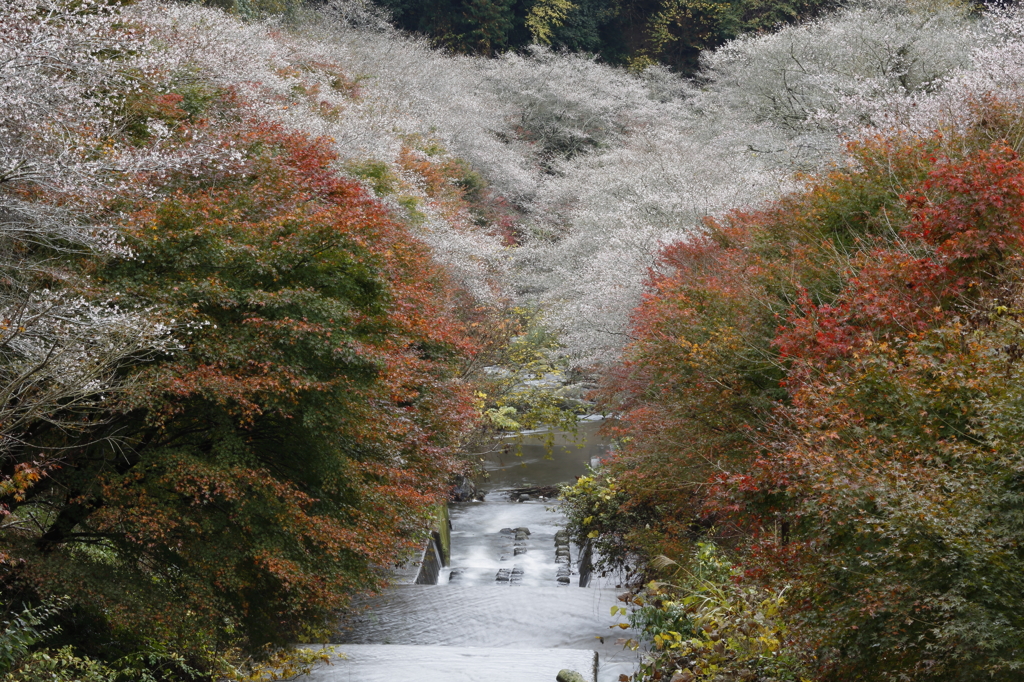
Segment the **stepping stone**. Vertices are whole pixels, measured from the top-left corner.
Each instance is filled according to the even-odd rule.
[[[510,574],[510,584],[520,584],[523,574],[523,569],[518,566],[514,566]]]
[[[506,568],[499,569],[495,577],[495,582],[499,583],[518,584],[520,583],[524,572],[522,568],[518,566],[515,566],[510,569]]]

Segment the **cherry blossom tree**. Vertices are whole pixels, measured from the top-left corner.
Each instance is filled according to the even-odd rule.
[[[131,30],[113,26],[114,10],[105,3],[90,0],[72,5],[51,0],[14,0],[6,6],[0,31],[0,333],[0,456],[18,450],[23,434],[38,422],[73,430],[83,425],[82,413],[100,410],[106,397],[121,386],[114,374],[123,364],[173,347],[167,324],[147,311],[124,309],[71,271],[68,261],[88,257],[130,257],[104,213],[105,198],[124,184],[129,174],[175,161],[140,158],[106,144],[107,137],[124,122],[118,115],[124,98],[136,89],[128,55],[141,44]],[[56,460],[42,455],[32,464],[44,469]]]

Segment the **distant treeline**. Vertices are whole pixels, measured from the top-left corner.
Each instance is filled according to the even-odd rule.
[[[576,52],[591,52],[610,63],[643,66],[652,62],[659,62],[686,71],[694,70],[700,50],[713,48],[742,33],[764,31],[813,16],[838,4],[833,0],[573,0],[373,0],[391,12],[395,24],[404,29],[429,35],[435,42],[457,52],[491,54],[539,42]]]
[[[695,71],[701,50],[713,49],[740,34],[766,32],[816,16],[843,4],[837,0],[366,0],[384,11],[397,28],[427,36],[436,45],[457,53],[493,55],[538,43],[569,51],[595,54],[607,63],[641,68],[657,62],[687,73]],[[333,0],[198,0],[199,3],[252,14],[287,12],[303,6],[324,6]]]

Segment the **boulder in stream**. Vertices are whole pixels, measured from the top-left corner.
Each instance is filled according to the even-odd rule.
[[[581,673],[567,669],[561,669],[556,677],[556,682],[587,682],[587,680]]]
[[[510,502],[523,502],[538,499],[542,500],[556,497],[559,493],[560,486],[555,485],[511,489],[506,494]]]
[[[458,476],[455,484],[450,490],[449,497],[452,502],[467,502],[477,499],[477,491],[474,481],[468,477]]]

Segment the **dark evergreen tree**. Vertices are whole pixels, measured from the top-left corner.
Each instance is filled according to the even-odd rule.
[[[700,51],[713,48],[742,33],[766,31],[813,16],[838,5],[837,0],[723,0],[707,2],[702,0],[574,0],[566,16],[551,25],[551,47],[599,55],[606,62],[637,67],[659,62],[684,72],[696,71]],[[374,0],[377,4],[390,12],[397,27],[428,36],[437,44],[459,53],[491,55],[524,47],[534,40],[526,25],[531,11],[542,0]]]

